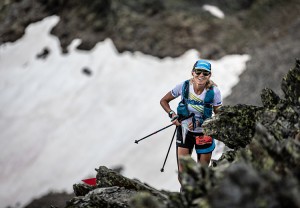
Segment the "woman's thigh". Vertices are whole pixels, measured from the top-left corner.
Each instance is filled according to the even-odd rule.
[[[192,151],[193,150],[191,150],[187,148],[179,147],[177,145],[177,155],[178,171],[181,172],[182,170],[182,166],[181,166],[179,158],[185,156],[190,156]]]
[[[177,151],[177,155],[180,156],[184,156],[191,155],[192,150],[188,149],[189,148],[177,147],[178,148]]]
[[[212,153],[207,153],[205,154],[197,154],[198,163],[200,163],[202,165],[206,165],[208,166],[210,162]]]

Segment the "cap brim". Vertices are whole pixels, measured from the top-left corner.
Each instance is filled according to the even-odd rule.
[[[201,67],[197,67],[193,70],[196,72],[198,70],[205,70],[209,72],[210,72],[212,71],[206,68]]]

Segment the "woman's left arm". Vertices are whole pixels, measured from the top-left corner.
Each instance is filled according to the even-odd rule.
[[[213,110],[214,114],[217,114],[222,106],[222,98],[221,93],[218,87],[214,87],[214,93],[215,91],[213,105]],[[214,85],[215,86],[216,86],[215,82]]]
[[[223,106],[221,105],[217,106],[213,106],[213,110],[216,115],[219,111],[219,109]]]

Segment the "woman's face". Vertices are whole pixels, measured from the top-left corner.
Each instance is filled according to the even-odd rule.
[[[193,79],[196,84],[201,85],[205,85],[206,83],[209,79],[211,75],[211,73],[205,70],[197,70],[197,74],[194,70],[192,73]]]

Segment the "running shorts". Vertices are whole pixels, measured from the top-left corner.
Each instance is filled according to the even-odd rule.
[[[176,140],[177,147],[180,147],[189,149],[190,153],[190,155],[192,151],[195,146],[196,153],[198,154],[202,154],[211,153],[215,148],[215,142],[213,138],[206,136],[205,137],[203,133],[190,132],[189,130],[188,132],[185,139],[185,142],[183,142],[182,130],[182,126],[178,126],[177,133],[177,142]]]

